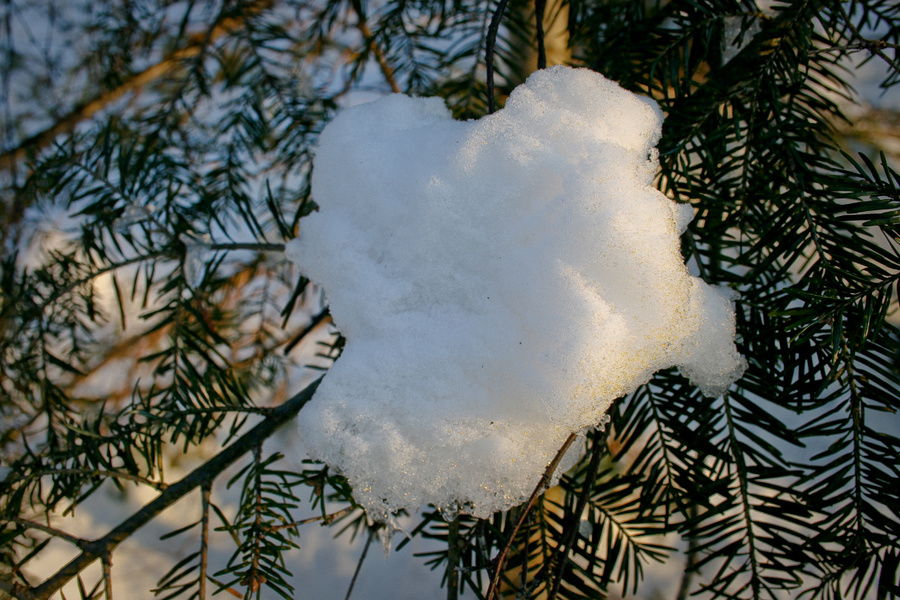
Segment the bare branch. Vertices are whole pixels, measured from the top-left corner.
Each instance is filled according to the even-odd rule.
[[[537,68],[542,69],[546,68],[547,64],[545,41],[544,23],[546,4],[546,0],[534,0],[535,18],[536,39],[538,55],[537,60]]]
[[[577,437],[577,433],[572,432],[567,438],[545,470],[514,526],[501,551],[495,560],[494,572],[488,592],[485,596],[486,600],[492,600],[499,597],[499,585],[504,566],[510,549],[519,530],[533,508],[538,498],[548,487],[551,480],[563,457]]]
[[[488,113],[491,114],[495,111],[494,90],[494,51],[500,24],[504,14],[508,0],[500,0],[489,26],[485,49],[486,76],[488,108]]]
[[[88,540],[74,536],[51,526],[20,518],[15,518],[14,522],[24,527],[41,531],[50,535],[64,540],[82,549],[88,542]]]
[[[388,62],[386,57],[382,49],[378,44],[367,22],[359,0],[354,0],[351,4],[357,16],[357,27],[363,36],[375,58],[384,77],[394,93],[400,93],[401,90],[396,80],[393,69]]]
[[[203,485],[201,490],[202,508],[201,535],[201,552],[198,595],[200,600],[205,600],[206,596],[206,584],[208,568],[209,534],[209,520],[211,488],[211,482]]]
[[[604,453],[601,449],[606,447],[606,443],[611,427],[607,425],[603,434],[595,443],[589,463],[587,467],[585,480],[572,515],[576,519],[580,518],[594,489],[599,469],[600,460]],[[566,533],[562,542],[555,551],[557,561],[554,574],[552,578],[552,588],[547,600],[555,600],[559,594],[566,569],[569,564],[568,557],[578,534],[578,527],[573,525]]]
[[[103,580],[105,591],[105,600],[113,600],[112,575],[112,559],[111,554],[101,557],[102,562]]]
[[[269,531],[279,531],[279,530],[295,528],[310,523],[321,521],[323,525],[329,525],[334,521],[356,510],[355,506],[349,506],[337,511],[326,515],[318,515],[290,523],[269,527]]]

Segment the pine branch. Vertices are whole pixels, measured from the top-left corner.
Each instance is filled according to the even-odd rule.
[[[486,40],[485,49],[486,78],[487,88],[488,114],[492,114],[495,110],[494,87],[494,54],[498,32],[508,1],[509,0],[500,0],[491,19]]]
[[[499,586],[509,552],[519,530],[534,507],[539,497],[547,488],[560,462],[572,444],[577,438],[577,432],[573,432],[567,438],[545,470],[521,512],[508,537],[506,542],[498,555],[494,560],[494,571],[490,585],[485,596],[485,600],[493,600],[499,597]]]
[[[29,153],[37,152],[49,146],[59,135],[72,132],[78,124],[90,118],[112,103],[129,93],[133,92],[175,71],[183,66],[184,61],[200,56],[212,42],[241,28],[249,17],[260,13],[272,5],[273,0],[258,1],[247,7],[246,12],[240,17],[224,19],[208,31],[196,34],[190,37],[185,47],[171,53],[157,63],[132,76],[114,89],[105,91],[78,105],[60,118],[51,126],[23,140],[14,148],[0,153],[0,170],[10,170],[25,159]]]
[[[68,533],[47,525],[21,518],[15,518],[14,521],[17,524],[30,529],[35,529],[57,538],[64,540],[82,549],[89,543],[88,540],[74,536]]]
[[[23,600],[47,600],[68,582],[95,561],[111,555],[115,548],[140,528],[157,516],[164,510],[195,489],[207,486],[227,468],[258,445],[260,441],[269,437],[283,424],[295,416],[312,397],[320,382],[320,378],[276,409],[261,422],[207,462],[176,483],[172,484],[155,499],[101,538],[84,544],[82,553],[38,586],[24,589],[20,586],[8,591],[16,598]]]
[[[357,17],[357,27],[367,43],[370,50],[375,57],[381,71],[385,79],[394,93],[401,93],[401,90],[396,80],[393,68],[391,67],[382,49],[368,25],[360,0],[353,0],[351,4]]]

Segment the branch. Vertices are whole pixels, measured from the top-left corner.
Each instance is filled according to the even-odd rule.
[[[508,0],[500,0],[489,26],[485,49],[486,75],[487,91],[488,109],[488,113],[491,114],[495,111],[494,92],[494,70],[493,63],[495,46],[499,28]]]
[[[447,600],[458,600],[459,590],[460,534],[460,521],[458,515],[448,523],[448,552],[447,559],[448,563],[446,575],[447,579]]]
[[[72,132],[79,123],[90,118],[111,103],[128,94],[174,71],[187,59],[193,58],[201,54],[209,43],[240,28],[244,23],[248,16],[259,13],[272,4],[271,0],[264,2],[259,2],[240,17],[224,19],[209,31],[192,35],[185,47],[170,54],[158,63],[136,74],[115,88],[101,93],[75,107],[49,127],[25,139],[16,147],[0,154],[0,170],[11,170],[31,152],[38,151],[50,145],[59,135]]]
[[[319,515],[293,522],[276,526],[271,526],[266,529],[269,531],[281,531],[279,530],[294,528],[311,523],[321,521],[325,525],[330,525],[333,521],[342,517],[356,510],[356,507],[352,506],[347,507],[326,515]]]
[[[599,463],[606,450],[606,441],[612,428],[608,423],[603,433],[594,443],[593,450],[587,469],[583,486],[572,515],[574,519],[580,519],[594,488],[599,470]],[[575,522],[566,533],[562,544],[558,546],[555,553],[558,559],[552,579],[552,588],[547,600],[555,600],[560,592],[564,574],[569,564],[569,555],[579,530]]]
[[[573,432],[567,438],[553,459],[548,465],[537,485],[534,489],[524,509],[517,520],[507,540],[495,561],[495,569],[488,592],[485,596],[485,600],[492,600],[499,597],[499,583],[509,551],[519,530],[536,503],[538,497],[546,490],[553,475],[567,451],[577,437],[577,433]]]
[[[19,525],[31,529],[36,529],[55,537],[62,539],[80,548],[84,548],[88,541],[82,538],[77,537],[60,530],[53,527],[25,519],[21,518],[15,518],[14,522]]]
[[[891,64],[894,62],[884,55],[879,51],[886,48],[900,49],[900,45],[887,42],[883,40],[870,40],[866,39],[858,43],[839,46],[834,46],[813,50],[808,53],[812,55],[835,52],[853,51],[862,50],[868,50],[877,54]]]
[[[393,69],[388,62],[386,56],[381,48],[378,44],[373,33],[369,27],[363,11],[360,0],[353,0],[351,4],[357,16],[357,27],[364,38],[368,43],[370,51],[373,53],[383,75],[394,93],[402,93],[396,80]]]
[[[545,69],[547,65],[547,60],[545,42],[544,21],[546,6],[546,0],[534,0],[535,14],[535,18],[536,38],[538,54],[537,61],[537,69]]]
[[[17,586],[9,592],[19,600],[47,600],[70,580],[98,559],[109,556],[117,546],[171,505],[195,489],[207,486],[226,469],[295,415],[310,400],[322,380],[319,378],[289,400],[275,409],[266,418],[228,447],[204,464],[176,483],[172,484],[156,498],[100,539],[82,544],[82,553],[41,584],[31,588]]]
[[[200,570],[198,581],[198,592],[199,600],[206,600],[206,584],[208,569],[209,539],[209,525],[210,521],[209,514],[210,508],[211,484],[207,483],[202,486],[201,490],[202,508],[201,531],[201,547]]]
[[[368,550],[374,537],[376,530],[375,528],[370,528],[368,537],[358,562],[347,592],[346,595],[345,600],[349,600],[358,577],[363,563],[367,555]]]

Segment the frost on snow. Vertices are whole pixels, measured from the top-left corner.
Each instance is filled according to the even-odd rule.
[[[343,111],[322,131],[311,188],[321,211],[301,221],[299,237],[288,244],[288,255],[308,277],[324,285],[334,321],[347,340],[346,347],[299,418],[301,438],[311,456],[341,470],[353,487],[355,499],[378,520],[401,508],[413,510],[426,503],[483,517],[525,499],[569,433],[600,423],[612,401],[647,381],[655,371],[675,365],[708,395],[720,394],[742,373],[742,360],[734,346],[734,317],[729,301],[685,269],[678,239],[693,215],[689,206],[676,204],[652,186],[657,167],[655,145],[661,133],[662,115],[657,105],[590,71],[559,67],[537,72],[513,92],[503,110],[474,122],[454,121],[441,99],[394,95]]]

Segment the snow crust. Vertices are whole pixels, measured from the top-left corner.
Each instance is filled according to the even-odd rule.
[[[299,236],[287,244],[287,255],[309,277],[325,287],[335,323],[348,340],[344,350],[299,418],[300,436],[310,455],[341,471],[353,486],[355,498],[375,519],[387,520],[390,512],[426,504],[483,517],[525,500],[569,433],[600,424],[612,401],[647,381],[655,371],[675,365],[708,395],[720,395],[744,370],[734,344],[734,315],[728,298],[687,272],[678,239],[693,216],[690,206],[676,204],[652,186],[658,166],[654,147],[661,135],[662,115],[655,101],[634,95],[593,71],[556,67],[535,73],[513,92],[503,110],[476,121],[455,122],[440,99],[393,95],[342,111],[322,132],[311,188],[321,211],[301,220]]]

